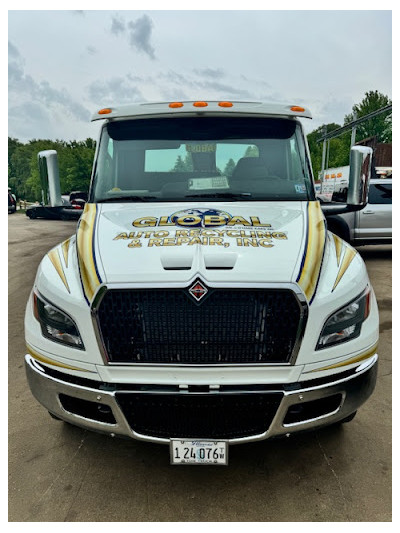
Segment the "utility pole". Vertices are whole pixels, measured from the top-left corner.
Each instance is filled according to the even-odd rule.
[[[351,141],[351,147],[354,146],[356,139],[356,132],[357,128],[355,124],[352,128]],[[353,115],[353,121],[356,121],[357,119],[357,114],[354,110]]]
[[[326,158],[326,154],[327,142],[325,138],[324,138],[323,142],[322,162],[321,171],[323,175],[323,173],[325,169]],[[326,136],[327,132],[327,127],[328,126],[324,125],[323,134],[324,137]]]
[[[330,147],[330,139],[328,139],[327,146],[326,164],[326,167],[329,168],[329,163]]]

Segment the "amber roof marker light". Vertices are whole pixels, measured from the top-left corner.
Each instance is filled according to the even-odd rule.
[[[226,108],[233,107],[233,103],[232,102],[224,101],[223,101],[218,103],[218,106]]]
[[[99,109],[98,114],[101,115],[105,114],[109,114],[113,111],[112,110],[111,108],[104,108],[100,110]]]
[[[208,105],[208,103],[203,101],[197,101],[193,103],[193,106],[196,107],[207,107]]]
[[[181,102],[171,102],[169,105],[170,108],[179,108],[183,107],[184,104]]]
[[[300,106],[293,106],[289,109],[294,112],[305,112],[305,108],[304,108]]]

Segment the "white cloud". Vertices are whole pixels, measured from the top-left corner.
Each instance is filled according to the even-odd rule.
[[[387,11],[216,11],[20,11],[9,11],[9,81],[10,135],[40,138],[52,131],[55,138],[86,138],[94,128],[88,122],[89,114],[99,106],[138,101],[221,98],[302,104],[311,109],[315,120],[304,122],[308,132],[326,122],[342,123],[353,104],[361,101],[366,91],[377,89],[391,98],[391,13]],[[22,136],[21,131],[24,104],[35,104],[36,116],[31,116]],[[45,115],[39,119],[40,109]]]

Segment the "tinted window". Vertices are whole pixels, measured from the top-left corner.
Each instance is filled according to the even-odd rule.
[[[371,184],[369,190],[368,203],[373,204],[392,204],[392,184]]]

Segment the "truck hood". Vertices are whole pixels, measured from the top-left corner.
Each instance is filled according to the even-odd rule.
[[[156,283],[188,283],[198,276],[208,283],[276,283],[299,282],[312,272],[314,278],[318,275],[321,264],[323,251],[321,232],[325,228],[319,202],[210,202],[188,208],[187,204],[162,203],[158,204],[87,204],[79,224],[77,238],[80,273],[85,295],[90,302],[99,284]],[[318,258],[315,253],[316,244],[312,236],[319,236]],[[317,273],[314,267],[315,261],[319,262]],[[308,257],[308,274],[304,272]]]

